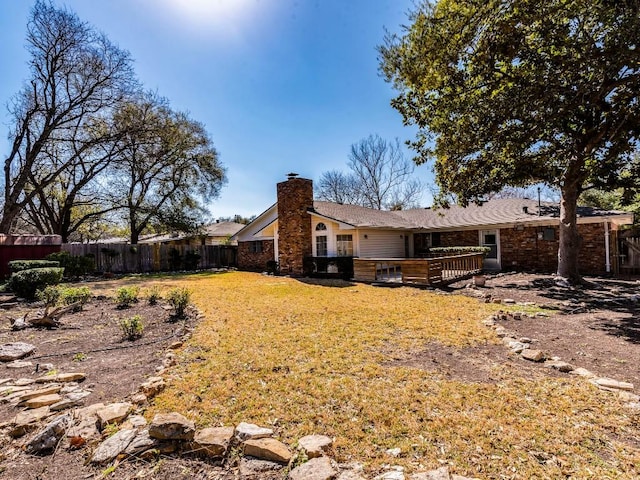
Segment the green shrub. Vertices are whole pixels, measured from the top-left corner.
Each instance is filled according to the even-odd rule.
[[[172,289],[167,296],[167,300],[174,309],[174,316],[177,318],[184,318],[186,309],[190,301],[191,291],[184,287]]]
[[[455,246],[451,247],[433,247],[429,248],[429,253],[438,254],[449,254],[453,255],[457,254],[474,253],[485,253],[485,254],[490,252],[490,247],[478,246]]]
[[[75,256],[66,251],[60,251],[62,252],[57,252],[47,255],[46,259],[57,261],[59,262],[61,267],[65,268],[65,277],[74,278],[87,275],[95,271],[95,259],[93,254],[89,254],[82,256]]]
[[[8,263],[11,273],[15,273],[26,270],[38,268],[60,267],[61,266],[59,262],[51,260],[44,260],[40,259],[38,260],[17,260],[9,261]]]
[[[70,305],[75,303],[79,303],[75,310],[76,311],[82,310],[83,307],[88,301],[91,297],[92,294],[89,288],[85,286],[86,287],[72,287],[62,288],[60,292],[60,303],[66,305]]]
[[[125,287],[121,287],[116,290],[116,300],[118,308],[128,308],[134,303],[138,303],[139,287],[135,286]]]
[[[64,269],[59,267],[51,267],[47,268],[35,268],[16,272],[11,275],[8,283],[9,287],[16,295],[30,300],[34,298],[38,290],[42,290],[49,285],[56,285],[61,282]]]
[[[131,341],[141,337],[143,332],[144,328],[142,321],[142,317],[139,315],[135,315],[127,319],[120,320],[120,326],[124,336],[124,338]]]
[[[279,273],[279,265],[277,261],[273,260],[270,260],[266,262],[266,270],[268,274],[273,275],[278,275]]]
[[[158,301],[162,299],[161,289],[158,285],[154,285],[148,289],[147,292],[147,298],[149,305],[155,305],[159,302]]]
[[[36,291],[36,299],[44,302],[45,306],[50,307],[57,305],[60,301],[61,291],[58,286],[51,285],[44,288],[44,289]]]

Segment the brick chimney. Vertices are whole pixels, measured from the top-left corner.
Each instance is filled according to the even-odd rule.
[[[287,181],[277,183],[278,237],[278,259],[281,272],[296,275],[303,275],[303,258],[312,255],[311,217],[306,209],[313,207],[313,187],[312,180],[300,178],[294,173],[289,173]]]

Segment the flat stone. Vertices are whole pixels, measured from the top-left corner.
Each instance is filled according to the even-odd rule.
[[[81,439],[81,443],[92,443],[100,439],[101,435],[97,425],[97,418],[95,417],[85,417],[77,422],[67,431],[66,436],[71,439]]]
[[[518,354],[523,352],[525,349],[529,348],[529,345],[518,341],[511,341],[507,343],[507,347],[513,352]]]
[[[22,392],[30,391],[33,389],[29,386],[21,386],[9,385],[5,385],[1,387],[0,388],[0,396],[6,396]]]
[[[569,373],[573,371],[574,367],[570,364],[566,362],[559,360],[549,360],[544,362],[544,366],[547,367],[552,368],[564,373]]]
[[[0,362],[11,362],[15,360],[18,360],[27,356],[34,352],[36,348],[35,346],[27,343],[21,342],[17,342],[5,344],[0,346]]]
[[[513,299],[509,298],[506,298],[502,300],[502,303],[507,304],[514,304],[517,302]]]
[[[141,415],[130,415],[122,425],[121,428],[124,429],[139,429],[143,427],[147,426],[148,423],[145,418]]]
[[[61,385],[51,385],[51,386],[44,388],[36,390],[29,391],[23,394],[19,398],[19,403],[21,403],[36,397],[57,393],[61,390]]]
[[[28,408],[33,409],[41,407],[46,406],[52,405],[60,401],[62,398],[59,394],[55,393],[54,394],[44,395],[39,396],[28,400],[23,403]]]
[[[333,444],[333,440],[329,437],[324,435],[309,435],[298,439],[298,446],[307,456],[310,459],[322,456],[329,447]]]
[[[398,469],[394,469],[394,470],[389,471],[375,477],[374,476],[374,480],[405,480],[405,476],[403,470]]]
[[[640,402],[640,396],[637,395],[629,392],[620,390],[619,392],[618,390],[618,395],[621,400],[634,403]]]
[[[225,454],[234,436],[235,427],[212,427],[200,430],[195,433],[193,443],[193,450],[212,458],[223,457]]]
[[[241,441],[271,437],[273,434],[273,430],[266,428],[261,427],[257,425],[243,422],[242,422],[235,428],[235,436]]]
[[[274,472],[279,472],[285,467],[278,463],[253,458],[243,457],[240,460],[239,468],[240,478],[255,479],[261,478],[266,474]]]
[[[2,378],[4,379],[0,379],[0,386],[4,385],[9,383],[14,384],[14,382],[13,378]]]
[[[35,384],[35,380],[30,378],[20,378],[11,383],[17,386],[24,386],[31,385]]]
[[[386,454],[392,457],[396,458],[400,456],[402,452],[403,451],[399,448],[393,448],[385,451]]]
[[[123,453],[136,436],[137,432],[134,430],[121,430],[116,433],[100,444],[93,454],[91,462],[95,464],[102,464],[110,462]]]
[[[193,440],[195,433],[195,424],[177,412],[165,414],[157,414],[153,420],[149,427],[149,433],[152,438],[156,438],[162,440]]]
[[[96,425],[98,420],[97,416],[97,412],[105,407],[105,403],[97,403],[89,406],[77,409],[74,412],[74,418],[80,420],[89,418],[96,422]]]
[[[287,464],[291,459],[292,454],[288,447],[278,440],[271,438],[262,438],[247,440],[243,443],[243,448],[244,454],[261,459]]]
[[[148,399],[146,395],[142,393],[138,393],[131,396],[130,399],[131,403],[135,404],[136,405],[141,405],[146,403]]]
[[[634,385],[631,383],[618,381],[613,379],[602,377],[604,378],[599,378],[594,381],[598,386],[606,388],[619,390],[630,391],[634,389]]]
[[[119,424],[126,418],[133,408],[133,404],[126,402],[116,403],[106,405],[105,407],[96,411],[96,414],[100,423],[100,427],[103,428],[108,424]]]
[[[590,371],[584,368],[580,367],[573,369],[570,373],[573,375],[575,375],[587,378],[595,378],[596,375],[594,374]]]
[[[91,394],[91,392],[81,390],[68,393],[58,403],[51,405],[51,411],[58,411],[74,407],[82,404],[85,398]]]
[[[62,415],[55,419],[46,426],[32,439],[25,445],[25,451],[30,454],[40,454],[48,452],[54,449],[71,424],[72,422],[69,415]]]
[[[125,450],[124,452],[128,455],[139,455],[149,450],[156,449],[160,448],[160,440],[155,439],[149,436],[148,428],[138,432],[138,433]]]
[[[334,480],[338,473],[332,466],[330,459],[327,457],[316,457],[301,465],[293,469],[289,474],[289,480]]]
[[[38,422],[45,418],[49,415],[50,411],[49,406],[44,406],[40,408],[28,410],[18,413],[13,420],[13,427],[9,433],[14,438],[22,436],[36,428]]]
[[[540,362],[544,360],[545,356],[543,352],[539,350],[533,349],[526,349],[521,352],[521,357],[527,360],[535,362]]]
[[[71,372],[69,373],[62,373],[54,375],[47,375],[36,379],[36,383],[43,383],[58,382],[62,383],[73,382],[80,382],[86,379],[86,373],[76,372]]]

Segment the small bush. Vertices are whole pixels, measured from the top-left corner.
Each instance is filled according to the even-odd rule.
[[[139,288],[135,286],[129,287],[121,287],[116,290],[116,300],[118,308],[128,308],[133,304],[138,302]]]
[[[273,275],[278,275],[279,273],[279,265],[277,261],[273,260],[270,260],[266,262],[266,270],[268,274]]]
[[[159,302],[158,301],[162,299],[161,289],[158,285],[154,285],[147,290],[147,298],[149,305],[155,305]]]
[[[66,305],[70,305],[74,303],[79,303],[79,305],[76,309],[76,311],[82,310],[83,305],[85,305],[91,297],[91,290],[87,287],[69,287],[60,289],[60,303]]]
[[[93,254],[89,254],[82,256],[74,256],[66,251],[51,253],[45,257],[49,260],[58,261],[61,267],[65,268],[64,276],[68,278],[75,278],[87,275],[95,271],[95,259]]]
[[[139,315],[135,315],[127,319],[120,320],[120,326],[123,332],[124,338],[131,341],[141,337],[143,333],[144,327],[142,321],[142,317]]]
[[[186,309],[190,302],[191,291],[184,287],[172,289],[167,296],[167,300],[174,309],[174,316],[177,318],[184,318]]]
[[[56,285],[62,281],[63,272],[63,268],[50,267],[48,268],[35,268],[16,272],[11,275],[8,283],[9,287],[16,295],[30,300],[34,299],[37,291],[41,290],[50,285]]]
[[[22,271],[38,268],[60,267],[60,263],[56,261],[50,260],[41,260],[17,260],[9,261],[8,263],[11,273],[16,273]]]
[[[61,289],[57,286],[48,286],[43,289],[36,292],[36,299],[44,302],[45,306],[50,307],[57,305],[59,303],[61,295]]]

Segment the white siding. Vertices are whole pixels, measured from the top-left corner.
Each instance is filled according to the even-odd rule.
[[[408,233],[397,231],[359,230],[359,258],[405,258],[405,235],[409,235]]]

